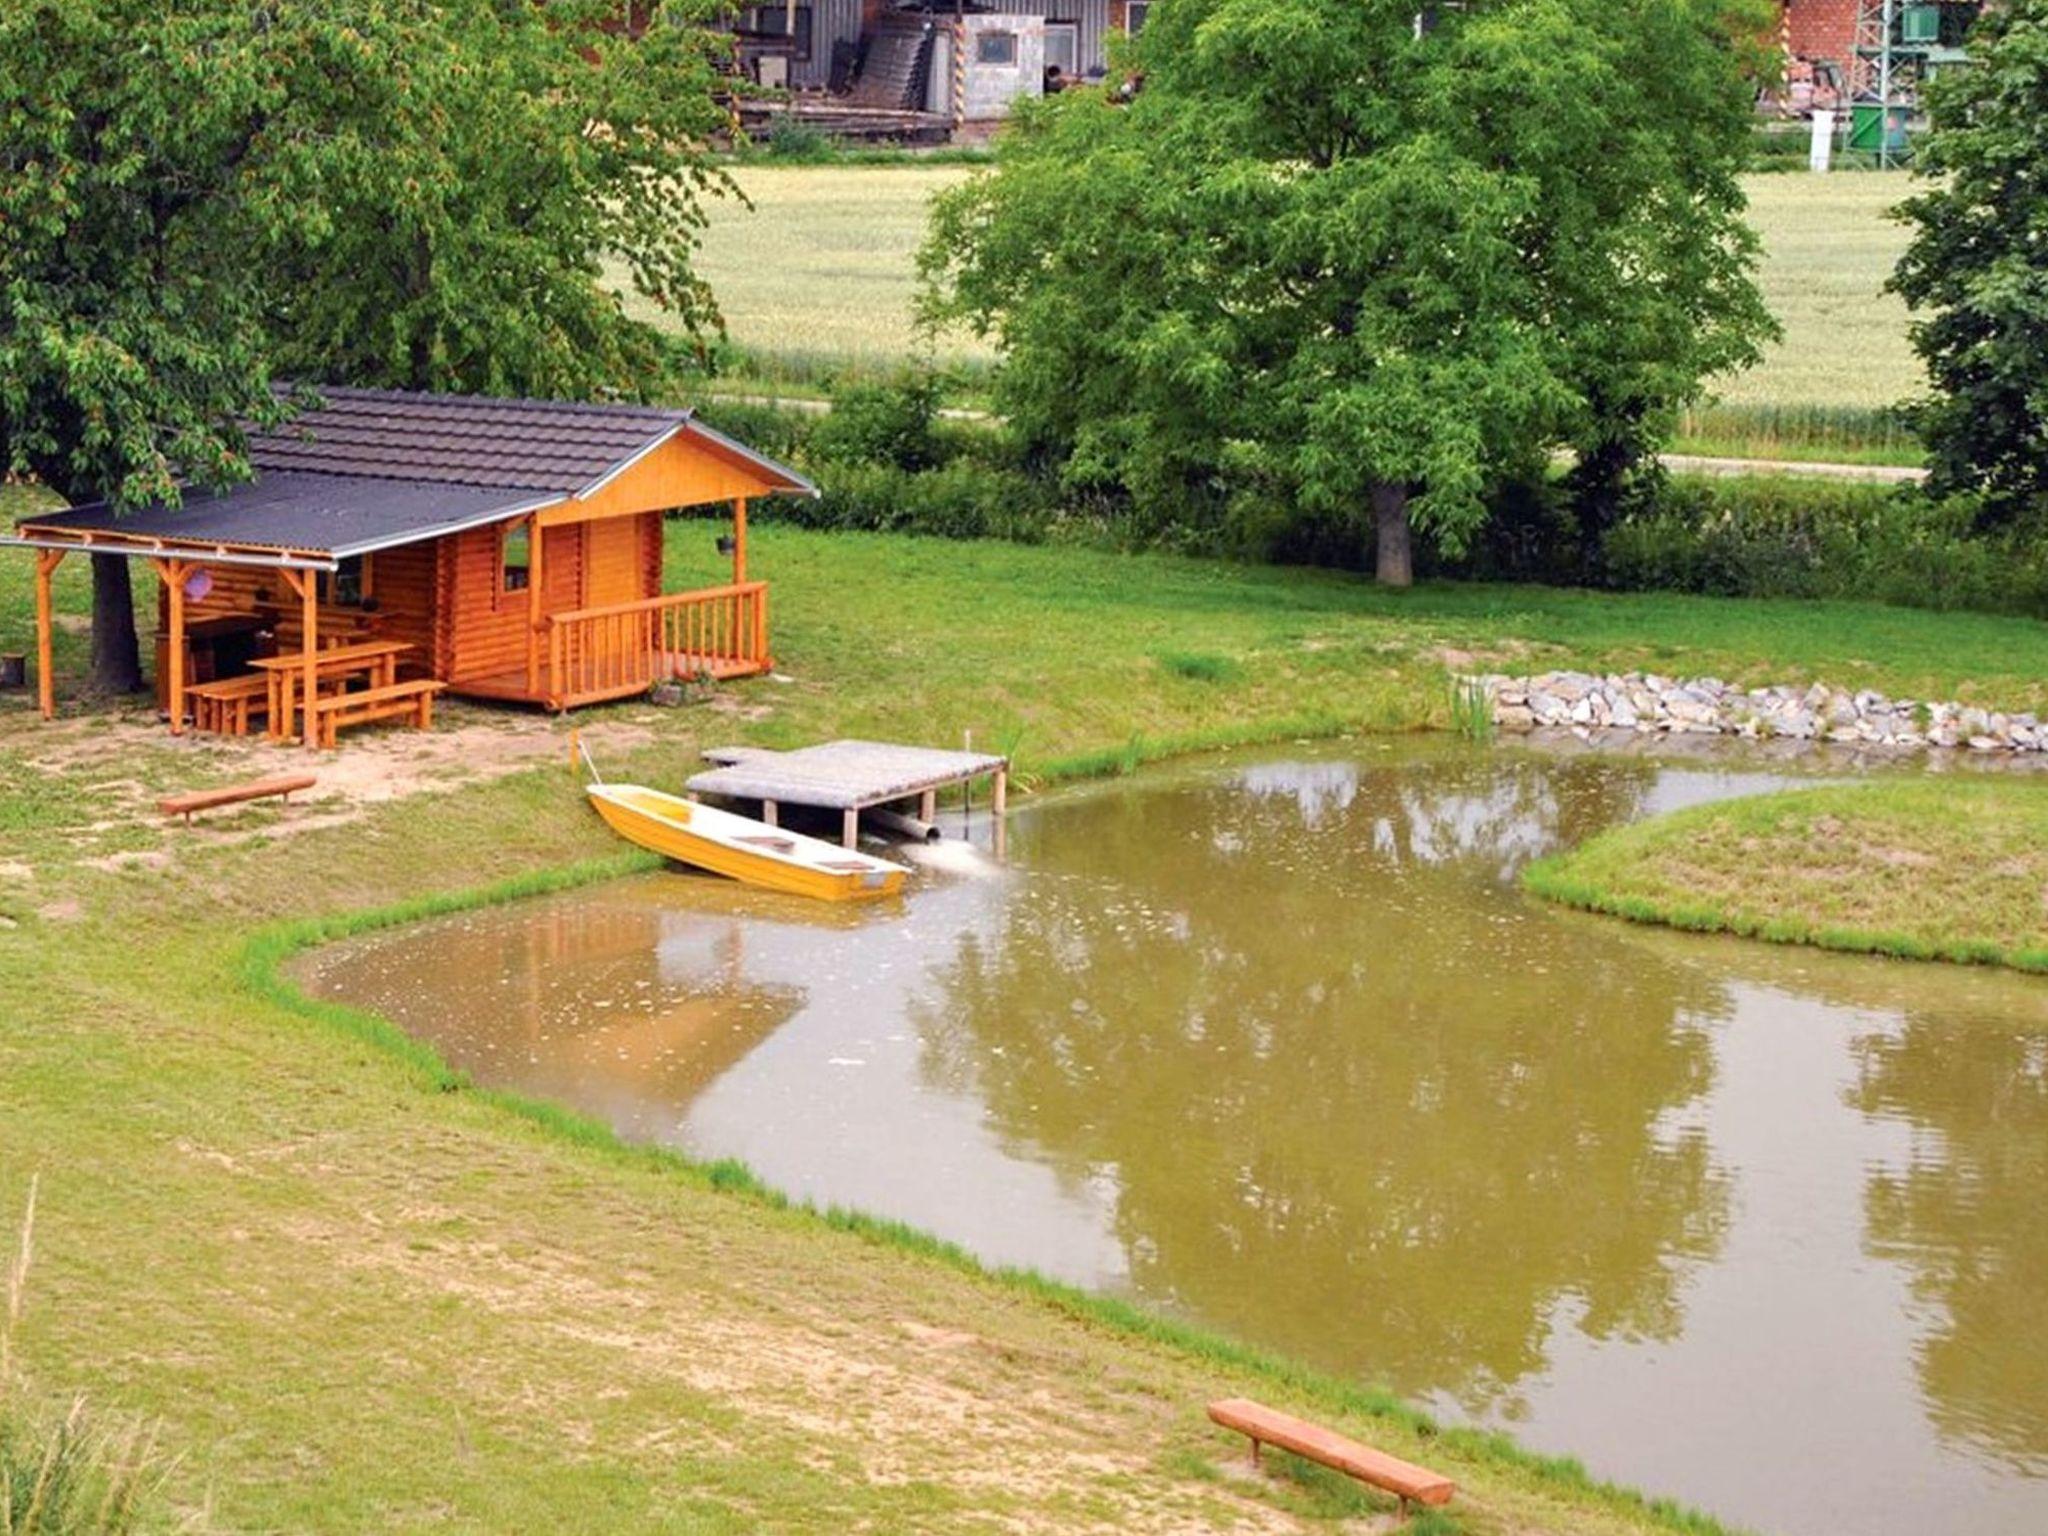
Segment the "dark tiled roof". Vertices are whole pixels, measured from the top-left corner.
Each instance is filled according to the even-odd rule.
[[[550,490],[564,495],[580,491],[690,422],[688,410],[320,387],[321,407],[304,411],[281,430],[252,437],[249,457],[258,470],[373,476],[431,483]]]
[[[20,527],[70,532],[103,531],[142,537],[346,555],[438,536],[588,491],[680,430],[716,455],[745,465],[773,487],[816,495],[809,482],[784,466],[694,421],[688,410],[321,387],[319,408],[301,411],[286,427],[250,438],[255,482],[218,494],[188,489],[182,508],[150,507],[117,518],[104,503],[23,518]]]
[[[23,527],[72,532],[113,531],[133,537],[350,555],[497,520],[557,498],[548,490],[452,485],[364,476],[273,471],[219,494],[188,488],[181,508],[152,506],[115,519],[101,503],[25,518]]]

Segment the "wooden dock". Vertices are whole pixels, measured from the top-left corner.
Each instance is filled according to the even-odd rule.
[[[712,749],[703,754],[715,766],[686,781],[690,793],[762,802],[761,820],[776,825],[779,805],[790,804],[842,812],[842,843],[850,848],[856,844],[861,811],[915,802],[917,819],[927,824],[935,820],[938,791],[986,777],[992,779],[991,808],[1000,817],[1005,811],[1009,762],[1005,756],[848,739],[783,752],[741,747]]]

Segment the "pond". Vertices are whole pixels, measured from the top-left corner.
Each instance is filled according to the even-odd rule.
[[[1807,1536],[1968,1529],[1978,1536],[2048,1530],[2048,984],[2018,975],[1842,957],[1643,929],[1535,905],[1514,883],[1527,859],[1623,820],[1785,782],[1767,759],[1615,756],[1430,741],[1237,753],[1051,797],[1010,817],[1004,857],[945,843],[902,902],[860,911],[805,904],[682,873],[657,875],[355,940],[302,962],[312,990],[383,1012],[483,1081],[576,1104],[630,1136],[746,1163],[790,1194],[903,1219],[984,1255],[1124,1296],[1585,1461],[1595,1473],[1676,1496],[1753,1528]]]

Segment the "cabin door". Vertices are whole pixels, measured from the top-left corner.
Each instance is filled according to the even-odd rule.
[[[595,520],[582,524],[586,541],[583,567],[585,607],[600,607],[636,601],[651,595],[644,588],[643,516],[631,516]]]

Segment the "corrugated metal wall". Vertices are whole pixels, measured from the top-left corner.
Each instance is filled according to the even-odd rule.
[[[1105,65],[1104,36],[1107,26],[1107,0],[982,0],[988,9],[1001,14],[1042,16],[1051,21],[1072,21],[1078,23],[1080,72],[1084,75]]]

